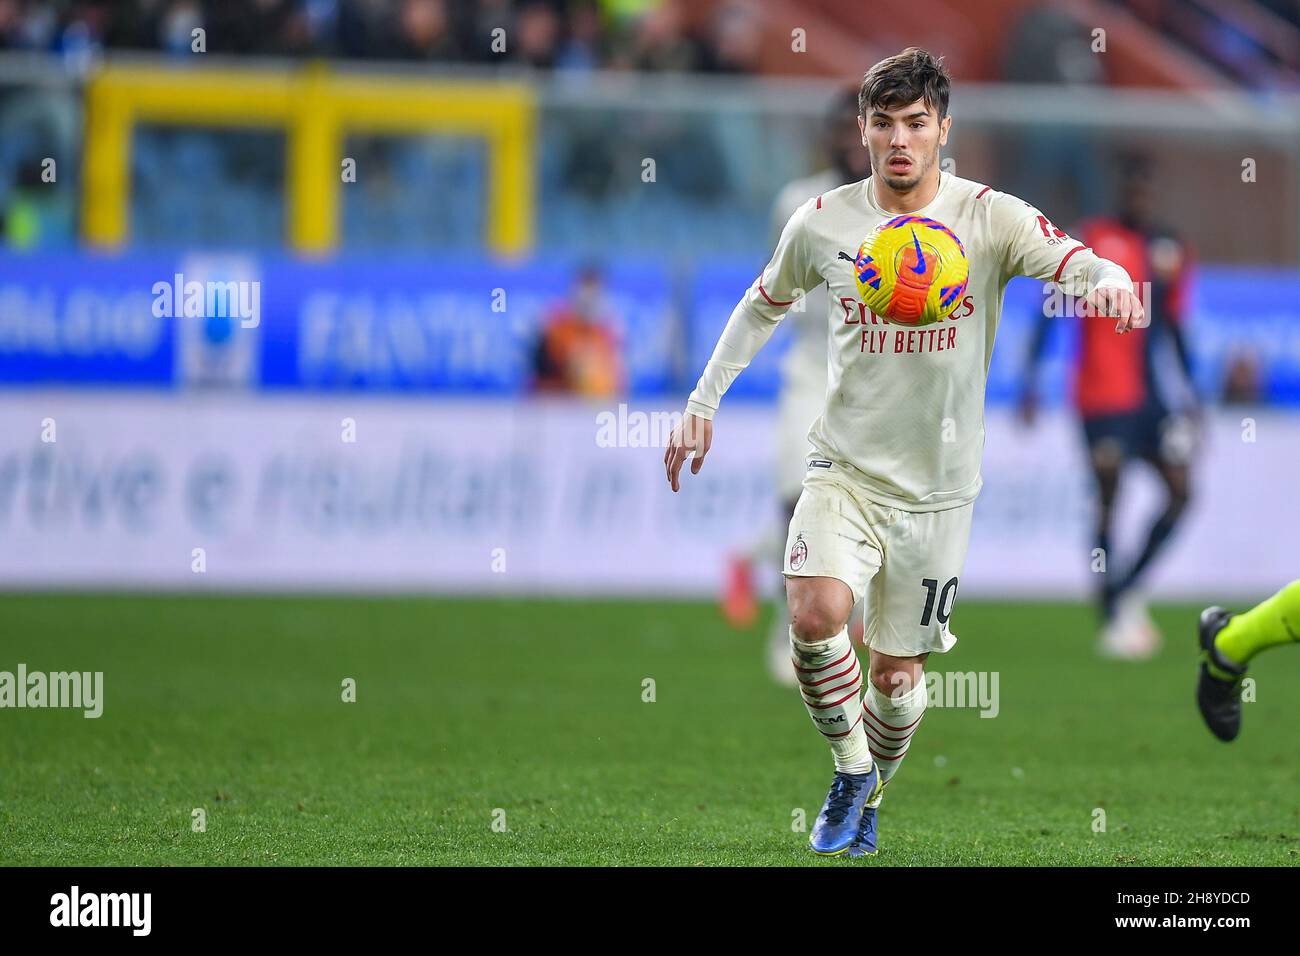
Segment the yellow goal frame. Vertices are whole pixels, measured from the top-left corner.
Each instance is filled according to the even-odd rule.
[[[132,130],[137,123],[285,129],[287,137],[286,166],[288,244],[297,251],[312,254],[328,253],[338,245],[344,137],[350,133],[443,133],[484,138],[488,147],[487,246],[496,253],[510,257],[527,252],[533,244],[534,206],[533,158],[536,132],[536,104],[530,89],[518,83],[337,74],[318,64],[292,72],[251,69],[183,69],[109,65],[94,75],[87,85],[82,200],[83,237],[92,245],[111,248],[123,244],[129,232],[130,157]]]

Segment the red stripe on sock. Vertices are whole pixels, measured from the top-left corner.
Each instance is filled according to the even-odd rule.
[[[915,729],[907,732],[901,736],[896,737],[886,734],[876,727],[872,727],[873,731],[884,740],[905,742],[911,738],[915,732]],[[864,705],[864,714],[870,713]]]
[[[820,707],[820,702],[831,694],[836,693],[847,688],[852,688],[854,692],[860,692],[861,685],[859,677],[855,679],[828,690],[823,694],[817,695],[813,695],[811,700],[808,695],[801,694],[802,698],[809,706]]]
[[[860,691],[856,688],[848,694],[836,701],[826,704],[815,704],[804,698],[804,702],[812,709],[828,709],[831,707],[836,706],[853,697]]]
[[[876,751],[869,746],[869,749],[874,759],[890,761],[901,759],[901,757],[905,755],[905,752],[891,756],[877,753]]]
[[[854,653],[851,643],[848,651],[845,655],[835,661],[818,668],[805,668],[795,665],[797,671],[804,673],[816,673],[838,665],[849,658]]]
[[[888,724],[882,720],[870,710],[869,706],[864,702],[864,708],[881,726],[890,730],[899,731],[906,731],[914,727],[924,715],[924,712],[910,724],[900,727]]]
[[[890,753],[896,753],[905,752],[910,742],[905,742],[897,746],[893,746],[877,739],[869,725],[864,724],[864,730],[870,742]]]
[[[837,674],[826,677],[818,681],[809,682],[799,678],[800,683],[806,687],[812,688],[831,681],[839,679],[853,671],[858,669],[859,665],[856,658],[851,666]]]
[[[827,738],[837,738],[846,736],[852,733],[854,729],[856,729],[862,718],[861,715],[856,723],[848,730],[841,733],[837,733],[833,734],[818,730]]]

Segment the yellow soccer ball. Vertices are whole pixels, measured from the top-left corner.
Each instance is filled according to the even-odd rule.
[[[854,262],[857,285],[861,299],[873,312],[895,322],[912,325],[931,325],[954,310],[966,291],[969,275],[968,262],[964,246],[954,232],[937,220],[913,215],[900,215],[881,224],[862,242]]]

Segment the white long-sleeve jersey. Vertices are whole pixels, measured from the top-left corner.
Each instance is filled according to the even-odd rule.
[[[1005,287],[1013,276],[1024,275],[1055,283],[1069,295],[1084,296],[1100,286],[1133,289],[1126,271],[1069,237],[1028,203],[980,184],[941,172],[938,192],[931,202],[911,214],[936,219],[954,231],[965,245],[969,266],[968,292],[948,316],[933,325],[918,327],[894,323],[867,310],[857,293],[853,260],[862,241],[878,224],[896,215],[878,207],[870,178],[833,189],[802,204],[789,219],[769,263],[736,306],[687,405],[688,412],[711,420],[728,386],[765,343],[796,298],[825,283],[828,291],[829,376],[824,410],[808,434],[816,456],[839,468],[874,502],[911,511],[941,510],[972,502],[981,487],[985,388]]]

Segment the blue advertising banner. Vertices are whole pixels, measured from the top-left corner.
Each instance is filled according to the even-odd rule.
[[[0,383],[169,385],[173,381],[174,324],[151,313],[153,283],[173,272],[170,260],[135,257],[128,259],[69,254],[14,255],[5,253],[0,254]]]
[[[408,391],[511,394],[529,389],[537,341],[548,319],[571,304],[578,271],[572,265],[541,262],[512,266],[476,261],[350,260],[325,263],[219,254],[192,254],[169,257],[0,256],[0,384],[259,385],[274,389]],[[628,386],[633,393],[661,392],[673,385],[675,321],[670,282],[660,267],[618,264],[598,274],[593,311],[614,334],[623,358]]]

